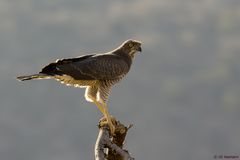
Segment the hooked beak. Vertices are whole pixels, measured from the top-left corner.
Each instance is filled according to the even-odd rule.
[[[137,49],[137,51],[142,52],[142,50],[141,46],[138,46]]]

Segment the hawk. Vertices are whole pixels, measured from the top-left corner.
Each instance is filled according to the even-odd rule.
[[[53,79],[57,80],[66,85],[78,87],[86,88],[85,92],[85,96],[86,100],[94,103],[103,114],[106,119],[112,134],[116,131],[108,111],[107,103],[110,91],[113,85],[119,82],[129,71],[136,53],[142,51],[141,46],[141,42],[136,40],[130,40],[132,39],[126,41],[117,48],[112,51],[105,53],[86,55],[74,58],[62,59],[56,61],[45,66],[39,73],[31,75],[25,76],[20,76],[16,78],[21,81],[36,79]]]

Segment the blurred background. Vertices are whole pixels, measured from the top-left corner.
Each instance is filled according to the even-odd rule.
[[[143,52],[136,57],[132,69],[126,78],[118,85],[113,88],[109,104],[110,113],[125,124],[135,124],[129,132],[126,141],[126,147],[136,159],[195,160],[214,159],[214,155],[240,155],[240,19],[240,0],[147,0],[127,0],[117,1],[103,0],[99,1],[89,0],[0,0],[0,7],[0,132],[0,160],[81,160],[94,159],[94,145],[98,133],[97,122],[102,116],[94,105],[85,101],[83,89],[68,87],[52,80],[18,82],[15,77],[21,75],[36,73],[45,65],[59,58],[75,57],[85,54],[104,52],[114,49],[127,39],[131,38],[143,41]]]

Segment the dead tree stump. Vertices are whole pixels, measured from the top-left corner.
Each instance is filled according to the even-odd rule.
[[[129,125],[128,128],[118,121],[114,120],[115,130],[115,132],[113,136],[112,134],[111,136],[110,131],[105,118],[102,118],[99,122],[98,128],[99,126],[99,132],[98,137],[96,141],[95,148],[95,160],[133,160],[135,159],[131,157],[128,151],[123,149],[123,147],[124,141],[128,131],[132,126],[133,125]]]

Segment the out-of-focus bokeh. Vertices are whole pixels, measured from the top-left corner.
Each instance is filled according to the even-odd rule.
[[[143,41],[143,52],[136,57],[134,64],[129,74],[120,84],[113,88],[109,103],[110,113],[126,124],[134,124],[127,137],[126,147],[137,160],[156,159],[200,160],[207,159],[211,160],[216,155],[240,155],[240,31],[240,0],[126,0],[120,1],[100,0],[1,0],[0,5],[0,126],[0,160],[81,160],[94,159],[93,150],[98,131],[97,122],[102,116],[94,105],[84,100],[84,90],[64,86],[52,80],[21,82],[15,80],[16,76],[34,73],[40,71],[41,67],[59,58],[73,57],[90,53],[105,52],[113,49],[127,39],[131,38]]]

